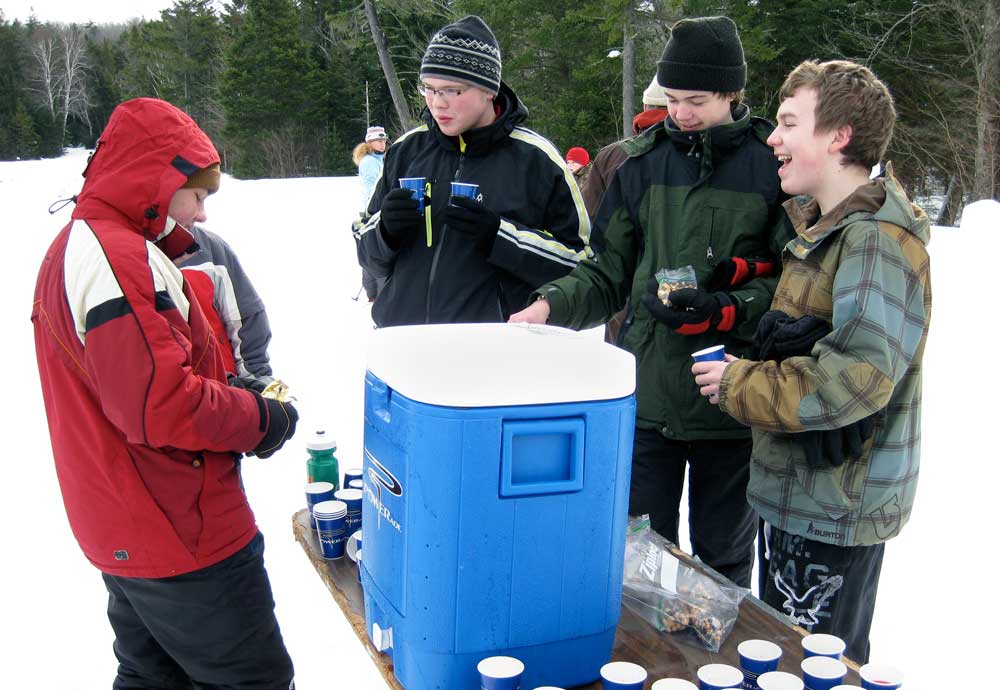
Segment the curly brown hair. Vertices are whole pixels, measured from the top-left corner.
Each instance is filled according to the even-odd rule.
[[[845,163],[858,165],[870,168],[882,160],[892,136],[896,115],[893,99],[885,84],[866,66],[843,60],[802,62],[788,75],[779,92],[780,101],[792,97],[799,89],[810,88],[816,92],[815,131],[821,133],[847,126],[851,127],[851,139],[842,151]]]

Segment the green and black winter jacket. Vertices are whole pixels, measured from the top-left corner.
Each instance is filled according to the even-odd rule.
[[[697,132],[682,132],[669,119],[623,144],[630,157],[621,165],[606,193],[594,225],[592,240],[597,259],[584,261],[567,276],[542,286],[537,292],[550,302],[549,323],[579,329],[603,324],[629,301],[630,310],[617,342],[637,357],[637,427],[658,430],[667,438],[685,440],[748,438],[751,430],[721,412],[700,396],[691,371],[691,353],[715,344],[725,344],[728,353],[745,355],[760,316],[768,310],[778,278],[755,278],[729,294],[737,306],[736,326],[724,334],[712,329],[700,335],[682,336],[656,320],[640,301],[650,277],[660,270],[692,266],[702,287],[719,261],[731,257],[779,256],[784,244],[795,235],[780,204],[788,197],[781,192],[776,159],[765,141],[773,127],[765,120],[751,117],[745,105],[734,111],[734,122]]]

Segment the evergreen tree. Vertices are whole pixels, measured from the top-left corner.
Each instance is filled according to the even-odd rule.
[[[226,114],[225,137],[234,146],[232,168],[236,174],[247,177],[299,175],[316,166],[319,157],[314,135],[317,128],[309,97],[316,80],[322,79],[322,72],[317,70],[299,33],[299,18],[292,0],[248,0],[245,14],[227,54],[227,65],[223,75],[221,98]]]

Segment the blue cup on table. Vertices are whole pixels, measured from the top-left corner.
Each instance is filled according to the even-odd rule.
[[[759,690],[804,690],[804,684],[800,678],[790,673],[777,671],[771,671],[760,674],[756,680]]]
[[[651,687],[651,690],[697,690],[697,686],[687,680],[676,678],[666,678],[655,681]]]
[[[353,479],[348,483],[347,488],[362,490],[363,492],[364,484],[362,479]]]
[[[321,482],[306,483],[305,487],[305,493],[308,507],[311,512],[315,504],[325,501],[334,500],[334,485],[330,482]]]
[[[643,667],[633,663],[620,661],[618,662],[610,662],[601,667],[600,674],[604,690],[641,690],[648,675]]]
[[[483,659],[477,665],[477,669],[480,675],[482,690],[521,690],[521,676],[524,670],[524,663],[515,658],[506,656],[496,656]]]
[[[451,182],[451,196],[454,197],[458,196],[471,198],[474,199],[478,196],[479,185],[474,183]]]
[[[356,489],[342,489],[335,492],[334,496],[335,500],[344,502],[347,507],[347,515],[346,524],[349,535],[361,528],[362,516],[362,509],[363,491]]]
[[[841,684],[847,673],[847,667],[842,661],[826,656],[814,656],[805,658],[801,663],[802,678],[807,690],[831,690],[836,686]]]
[[[725,361],[725,345],[717,345],[700,350],[691,354],[692,357],[695,362],[710,361]]]
[[[344,479],[341,486],[344,488],[350,488],[350,481],[363,480],[363,470],[360,468],[350,468],[344,470]]]
[[[777,670],[782,654],[781,648],[775,643],[764,640],[747,640],[740,643],[737,648],[740,661],[740,667],[744,675],[742,687],[747,690],[758,690],[757,679],[761,674]]]
[[[729,665],[716,663],[702,666],[698,669],[697,674],[700,690],[722,690],[741,687],[743,680],[743,673],[739,669]]]
[[[846,648],[846,643],[840,638],[834,635],[823,633],[817,633],[805,636],[802,641],[803,654],[805,658],[816,656],[825,656],[840,660]]]
[[[347,536],[346,520],[347,516],[347,507],[345,503],[335,500],[318,502],[313,508],[313,516],[317,531],[322,554],[325,559],[331,560],[340,558],[344,555]]]
[[[903,685],[903,674],[898,668],[884,664],[877,664],[869,663],[860,667],[859,672],[861,679],[862,688],[866,690],[895,690]]]
[[[414,198],[418,201],[418,212],[423,213],[424,209],[424,205],[426,178],[422,177],[410,177],[406,178],[399,178],[400,188],[412,190]]]

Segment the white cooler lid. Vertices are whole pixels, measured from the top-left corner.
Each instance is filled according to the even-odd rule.
[[[368,348],[368,370],[394,390],[411,399],[426,404],[454,407],[490,407],[560,403],[618,399],[632,394],[635,389],[635,362],[632,354],[604,342],[597,332],[578,332],[558,327],[526,324],[489,323],[485,324],[445,324],[390,327],[375,330]]]

